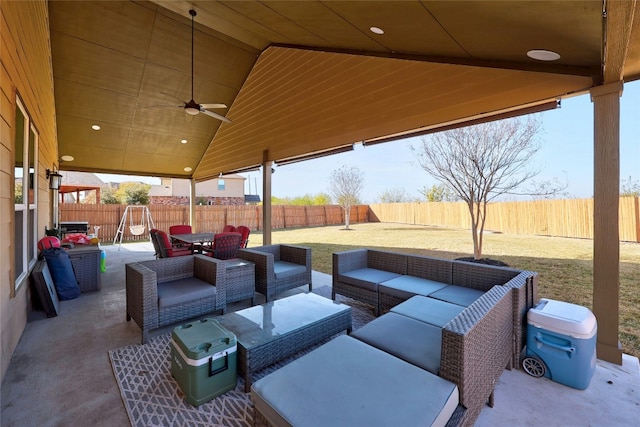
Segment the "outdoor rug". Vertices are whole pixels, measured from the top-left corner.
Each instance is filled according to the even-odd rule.
[[[132,427],[164,426],[253,426],[253,412],[249,393],[243,393],[244,382],[239,376],[236,388],[197,407],[193,406],[186,401],[182,391],[170,372],[170,333],[166,333],[150,339],[146,345],[136,344],[109,351],[109,355],[114,373]],[[374,317],[372,308],[349,298],[337,296],[337,301],[352,306],[352,321],[354,330],[371,321]],[[317,347],[321,343],[254,374],[254,382],[262,377]],[[314,289],[314,293],[330,298],[330,289],[327,285]]]

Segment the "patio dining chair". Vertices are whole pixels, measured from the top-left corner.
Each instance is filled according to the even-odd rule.
[[[248,240],[250,232],[250,228],[246,226],[241,225],[236,228],[236,232],[240,233],[241,235],[241,241],[240,248],[246,248],[248,244]]]
[[[191,225],[180,224],[182,225],[173,225],[169,227],[169,235],[182,234],[193,234],[192,227]],[[180,242],[172,238],[172,245],[175,247],[184,247],[189,248],[193,253],[194,249],[194,245],[183,242]]]
[[[152,236],[152,242],[155,237],[157,242],[157,246],[156,251],[159,251],[159,258],[165,258],[189,255],[193,254],[192,248],[187,247],[173,246],[166,232],[158,229],[152,229],[150,232]]]
[[[179,225],[173,225],[169,227],[169,234],[191,234],[193,233],[191,225],[186,225],[183,224]]]
[[[234,232],[222,232],[214,235],[213,243],[211,247],[203,247],[203,250],[206,254],[215,258],[224,260],[229,259],[237,258],[238,252],[240,248],[241,239],[242,237],[240,233]]]
[[[222,232],[224,233],[229,232],[235,232],[237,231],[235,226],[231,225],[225,225],[223,228]]]

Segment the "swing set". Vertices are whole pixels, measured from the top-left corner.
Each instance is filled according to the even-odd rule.
[[[113,243],[115,245],[118,240],[119,244],[118,250],[119,250],[127,223],[127,216],[129,219],[129,231],[132,235],[137,236],[141,235],[155,227],[149,208],[145,205],[127,205],[124,212],[118,227]]]

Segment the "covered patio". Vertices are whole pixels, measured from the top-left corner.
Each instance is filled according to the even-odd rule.
[[[192,179],[191,201],[195,200],[195,182],[225,174],[259,169],[263,170],[264,244],[271,243],[271,167],[350,149],[359,142],[366,145],[559,107],[562,98],[590,93],[594,107],[594,155],[594,253],[593,308],[599,322],[598,359],[620,365],[624,359],[618,338],[619,260],[618,214],[619,176],[619,102],[625,83],[640,78],[640,3],[635,0],[521,2],[359,1],[278,1],[171,1],[4,2],[0,5],[1,75],[0,147],[3,161],[0,172],[2,220],[0,234],[9,237],[0,248],[1,266],[0,324],[3,379],[11,375],[9,363],[30,325],[31,297],[26,284],[37,255],[34,243],[58,222],[55,209],[58,193],[48,187],[47,171],[81,171]],[[28,197],[19,203],[15,196],[18,181]]]
[[[139,342],[140,330],[135,322],[124,322],[125,291],[124,286],[124,263],[154,258],[151,242],[124,244],[119,251],[117,245],[105,246],[107,253],[107,270],[102,276],[102,291],[83,294],[79,299],[62,302],[60,316],[46,319],[42,312],[34,312],[14,356],[2,388],[2,425],[67,425],[70,420],[82,420],[85,425],[101,426],[128,425],[129,421],[107,354],[109,350]],[[494,408],[485,407],[475,425],[484,427],[497,426],[583,426],[634,425],[637,415],[637,406],[639,402],[640,369],[637,358],[624,355],[622,366],[598,360],[595,373],[588,390],[576,390],[544,378],[538,379],[528,376],[521,370],[505,371],[496,388]],[[313,272],[314,290],[331,284],[331,275]],[[305,286],[278,297],[308,291]],[[236,303],[231,309],[246,308],[248,301]],[[154,336],[170,331],[172,327],[166,327],[154,332]],[[258,295],[257,303],[263,302],[263,295]],[[69,371],[75,372],[72,378],[67,375]]]

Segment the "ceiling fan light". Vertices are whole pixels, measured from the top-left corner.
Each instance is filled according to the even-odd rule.
[[[200,111],[199,109],[191,107],[185,107],[185,110],[187,114],[193,115],[197,115]]]

